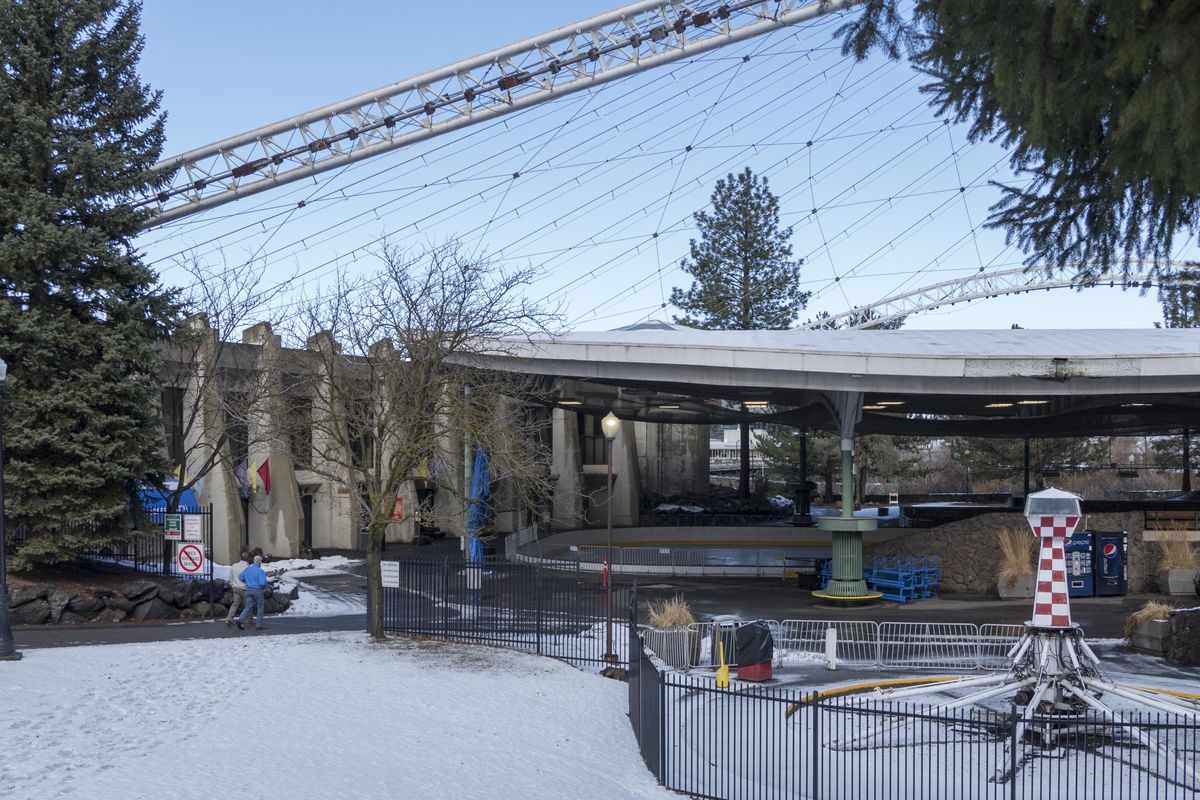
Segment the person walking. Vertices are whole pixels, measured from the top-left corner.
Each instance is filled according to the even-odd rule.
[[[240,579],[245,585],[246,605],[236,623],[239,630],[244,630],[244,624],[248,618],[252,607],[256,609],[255,627],[257,631],[265,628],[264,619],[264,596],[268,581],[267,575],[261,567],[262,557],[255,555],[252,563],[241,572]]]
[[[230,567],[228,578],[228,584],[233,596],[225,621],[226,626],[232,627],[234,620],[243,607],[245,600],[245,585],[240,576],[242,572],[249,566],[249,556],[248,552],[241,552],[240,560]]]

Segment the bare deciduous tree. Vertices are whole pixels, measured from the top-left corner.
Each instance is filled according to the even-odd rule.
[[[305,362],[284,367],[291,391],[303,395],[311,404],[312,470],[343,486],[358,503],[369,538],[368,556],[369,633],[383,637],[380,555],[387,527],[394,522],[395,500],[405,483],[428,474],[441,491],[465,494],[466,488],[456,479],[464,442],[489,454],[493,480],[502,482],[517,502],[534,503],[548,491],[548,458],[538,416],[523,412],[535,398],[535,385],[527,377],[477,370],[465,364],[473,353],[496,352],[503,339],[545,332],[557,317],[524,298],[523,291],[533,277],[532,270],[501,271],[451,245],[410,253],[388,245],[380,251],[380,273],[355,280],[342,275],[332,289],[303,302],[294,333],[307,351],[299,354]],[[404,519],[417,512],[406,506]]]

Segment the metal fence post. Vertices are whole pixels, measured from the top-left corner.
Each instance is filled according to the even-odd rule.
[[[448,615],[449,581],[449,563],[448,558],[443,558],[442,565],[442,585],[441,634],[442,638],[446,639],[448,635]]]
[[[812,720],[811,733],[812,742],[811,747],[811,795],[814,800],[820,796],[819,790],[820,782],[820,725],[819,721],[820,713],[820,692],[814,690],[810,704]]]
[[[1010,726],[1010,761],[1009,766],[1010,800],[1016,800],[1017,794],[1017,780],[1018,746],[1017,735],[1019,718],[1015,704],[1010,706],[1009,722]]]
[[[541,656],[542,650],[543,616],[544,611],[543,598],[543,592],[544,588],[542,578],[543,574],[543,570],[540,565],[535,568],[535,587],[536,595],[535,618],[535,637],[536,653]]]

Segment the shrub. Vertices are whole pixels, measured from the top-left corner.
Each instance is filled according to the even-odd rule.
[[[687,603],[680,594],[670,599],[659,601],[651,601],[646,604],[651,627],[661,630],[668,630],[685,629],[696,621]]]
[[[1149,601],[1138,610],[1133,613],[1127,618],[1124,629],[1125,638],[1130,639],[1138,627],[1144,622],[1155,620],[1166,620],[1175,608],[1172,604],[1160,601]]]
[[[997,536],[1001,555],[997,577],[1003,586],[1012,586],[1020,577],[1035,574],[1037,540],[1029,531],[1017,528],[1007,528],[998,532]]]
[[[1167,534],[1158,543],[1161,553],[1157,568],[1161,571],[1176,569],[1191,570],[1197,569],[1198,563],[1197,555],[1191,544],[1182,533]]]

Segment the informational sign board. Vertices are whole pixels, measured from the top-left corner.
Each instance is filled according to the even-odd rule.
[[[381,570],[382,586],[385,588],[400,588],[400,577],[399,562],[393,561],[381,561]]]
[[[198,514],[183,514],[183,541],[201,542],[203,540],[202,525],[202,516]]]
[[[164,517],[164,538],[167,540],[178,541],[182,539],[182,514],[166,514]]]
[[[203,571],[205,567],[205,559],[203,549],[199,544],[189,543],[183,543],[177,548],[176,562],[180,571],[185,574],[197,574]]]

